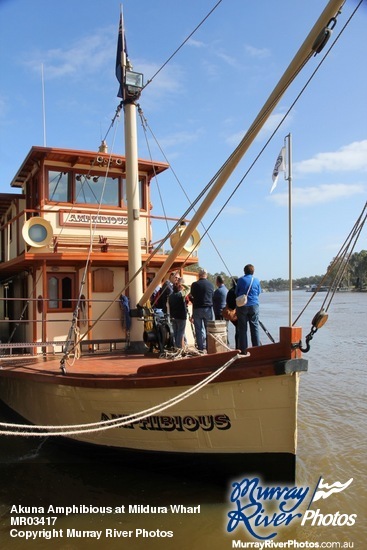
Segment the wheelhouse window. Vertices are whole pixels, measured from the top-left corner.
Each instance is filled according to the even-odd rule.
[[[126,179],[119,175],[108,175],[97,173],[78,172],[73,170],[65,171],[53,170],[51,169],[47,171],[48,199],[51,202],[87,205],[97,205],[119,207],[126,208],[127,204],[126,187]],[[139,176],[138,187],[139,185],[139,205],[140,209],[147,210],[148,197],[146,178],[145,176]]]
[[[48,197],[50,201],[57,202],[71,202],[71,195],[70,174],[67,172],[54,171],[50,170],[48,173]]]
[[[119,186],[120,178],[117,176],[95,176],[84,174],[76,174],[75,179],[76,197],[75,202],[79,204],[97,204],[113,206],[119,206]]]
[[[48,311],[73,311],[73,300],[75,293],[75,274],[71,273],[57,273],[59,274],[50,273],[48,276]]]
[[[146,191],[146,187],[145,183],[146,181],[145,177],[140,177],[138,184],[139,184],[139,205],[140,209],[147,209]],[[124,178],[123,183],[123,196],[124,204],[127,205],[126,181]]]

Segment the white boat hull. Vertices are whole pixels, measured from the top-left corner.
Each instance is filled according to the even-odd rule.
[[[86,443],[124,449],[173,453],[241,453],[296,453],[297,406],[299,373],[236,381],[212,383],[182,402],[139,422],[122,427],[86,432],[67,437]],[[0,399],[29,422],[36,425],[44,425],[47,418],[47,425],[68,426],[93,423],[142,411],[165,402],[190,388],[184,386],[177,388],[170,387],[129,389],[108,389],[46,383],[14,378],[3,378],[0,385]]]

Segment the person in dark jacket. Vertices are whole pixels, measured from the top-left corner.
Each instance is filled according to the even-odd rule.
[[[208,275],[206,269],[199,269],[199,279],[192,284],[191,287],[190,299],[193,305],[193,317],[195,332],[197,346],[200,351],[206,350],[207,346],[207,322],[214,319],[213,308],[213,300],[214,288],[211,282],[206,279]]]

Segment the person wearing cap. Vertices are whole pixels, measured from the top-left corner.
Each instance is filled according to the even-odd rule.
[[[213,301],[214,287],[211,282],[207,279],[208,274],[205,269],[201,268],[198,274],[200,278],[191,285],[190,299],[193,305],[193,317],[197,348],[201,351],[206,350],[207,344],[207,322],[213,320],[214,320],[213,305]]]
[[[173,291],[170,295],[168,299],[169,310],[174,336],[175,348],[183,348],[187,316],[188,310],[187,311],[186,297],[188,294],[190,289],[188,285],[186,285],[184,280],[182,277],[177,279],[177,280],[173,287]]]

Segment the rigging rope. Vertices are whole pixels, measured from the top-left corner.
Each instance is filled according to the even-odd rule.
[[[19,429],[25,430],[22,432],[6,429],[0,431],[0,435],[13,435],[27,437],[40,437],[57,436],[76,435],[86,433],[98,432],[125,426],[134,422],[138,422],[155,414],[157,414],[181,402],[195,394],[201,389],[214,380],[228,368],[233,363],[242,355],[237,354],[199,383],[178,395],[160,404],[133,414],[127,415],[122,418],[116,418],[109,420],[103,420],[98,422],[83,424],[56,426],[49,426],[45,425],[35,426],[31,426],[24,424],[16,424],[0,422],[0,427]],[[31,431],[33,430],[43,430],[41,431]]]

